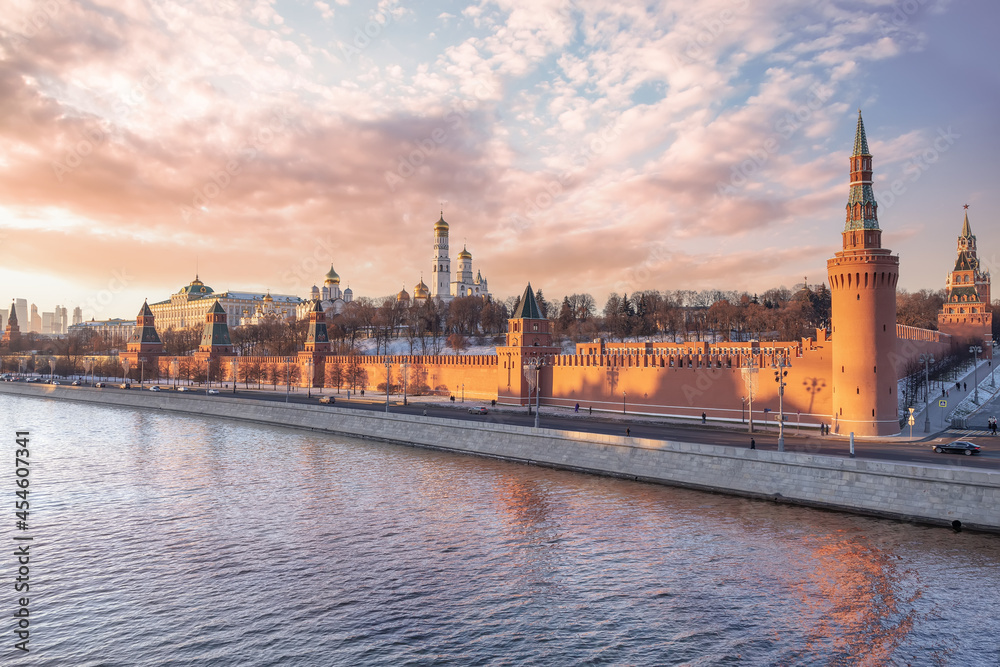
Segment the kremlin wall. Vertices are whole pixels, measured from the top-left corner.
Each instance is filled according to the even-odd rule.
[[[959,259],[949,281],[949,297],[940,319],[940,332],[896,325],[896,290],[900,258],[882,246],[872,181],[872,161],[860,112],[850,161],[850,186],[841,250],[827,261],[832,303],[831,331],[818,330],[813,337],[788,342],[579,343],[574,354],[564,354],[552,344],[551,323],[541,315],[529,283],[510,321],[505,344],[497,347],[496,355],[416,356],[331,356],[325,312],[318,299],[310,310],[306,348],[291,359],[301,386],[331,387],[330,378],[352,367],[355,387],[372,390],[385,385],[388,363],[392,386],[402,385],[401,368],[409,387],[473,400],[523,406],[537,399],[541,405],[607,411],[731,421],[775,421],[779,408],[779,392],[786,425],[829,426],[832,433],[881,436],[899,433],[897,385],[914,360],[927,353],[940,357],[971,339],[983,341],[983,358],[992,356],[989,274],[980,270],[967,215],[959,242]],[[208,313],[196,363],[216,364],[218,381],[233,382],[242,364],[288,367],[285,357],[234,357],[225,311],[217,303]],[[143,304],[125,359],[133,366],[156,363],[160,377],[169,377],[179,360],[164,355],[149,305]],[[440,258],[431,292],[447,293],[451,268]],[[445,259],[448,231],[442,220],[435,226],[436,252]],[[781,370],[784,387],[776,381]]]

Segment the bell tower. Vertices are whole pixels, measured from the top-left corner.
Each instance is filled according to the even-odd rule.
[[[831,296],[833,405],[832,426],[835,432],[845,435],[852,432],[860,436],[878,436],[899,433],[896,371],[891,361],[896,345],[896,287],[899,258],[881,246],[881,236],[872,182],[872,161],[861,113],[859,109],[854,148],[850,159],[850,187],[843,238],[843,249],[827,262]]]

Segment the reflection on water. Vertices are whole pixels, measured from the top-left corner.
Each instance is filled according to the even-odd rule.
[[[996,537],[941,530],[430,451],[225,421],[0,396],[2,424],[30,427],[34,435],[32,483],[38,586],[34,587],[32,652],[24,664],[80,665],[411,664],[827,664],[831,665],[1000,664],[997,646],[1000,556]],[[7,466],[4,484],[10,489],[13,470]]]

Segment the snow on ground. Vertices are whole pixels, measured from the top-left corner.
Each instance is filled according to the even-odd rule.
[[[986,373],[984,379],[979,382],[979,403],[974,402],[975,391],[970,391],[969,395],[955,407],[952,416],[957,417],[970,417],[975,422],[981,422],[980,426],[984,428],[988,417],[996,415],[974,414],[981,406],[987,403],[1000,392],[1000,377],[997,373],[997,369],[993,369],[992,388],[990,373]]]

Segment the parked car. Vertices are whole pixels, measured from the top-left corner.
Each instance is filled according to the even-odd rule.
[[[981,452],[981,447],[972,442],[959,440],[950,443],[934,445],[933,448],[936,453],[942,453],[946,452],[953,453],[962,453],[966,455],[970,455]]]
[[[84,384],[86,384],[85,383],[79,380],[75,380],[70,384],[73,386],[80,386]]]
[[[158,386],[151,386],[148,391],[159,392],[161,391],[161,388]]]
[[[60,385],[61,383],[57,380],[52,380],[51,379],[50,384],[55,385]]]
[[[181,386],[177,388],[178,393],[179,392],[186,392],[191,391],[193,390],[189,387],[185,386]]]
[[[220,393],[219,390],[215,389],[208,389],[206,394],[213,395],[217,395]]]
[[[478,414],[483,415],[488,414],[488,409],[483,406],[477,406],[475,407],[470,407],[467,411],[471,414]]]
[[[333,404],[336,402],[336,398],[333,396],[321,396],[318,401],[322,404]]]
[[[95,388],[105,388],[107,385],[107,383],[103,382],[98,382],[94,384]]]
[[[131,388],[131,384],[129,383],[123,383],[119,384],[119,389],[129,389]]]

